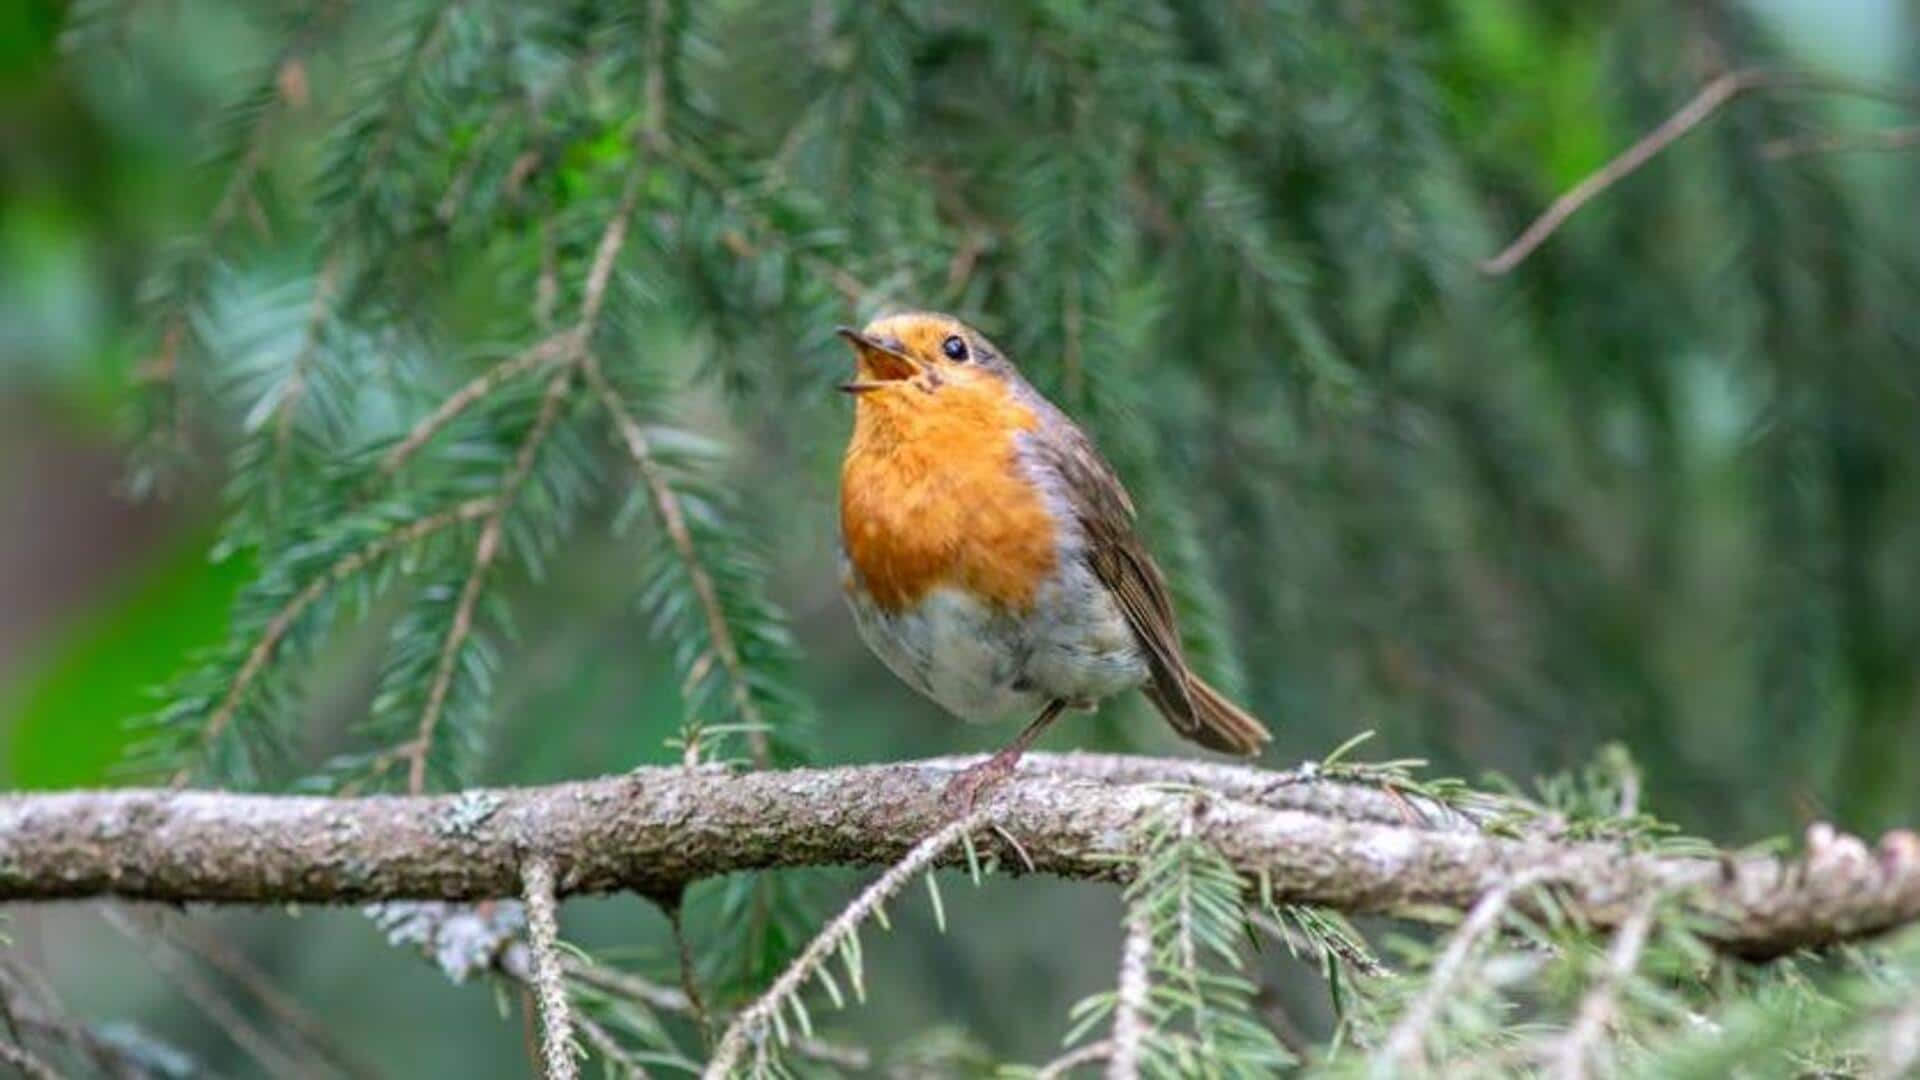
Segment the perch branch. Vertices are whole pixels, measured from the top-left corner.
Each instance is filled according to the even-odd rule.
[[[737,774],[719,769],[650,768],[615,777],[532,788],[477,789],[446,796],[336,798],[161,790],[84,791],[0,796],[0,901],[115,896],[179,903],[348,903],[409,898],[476,900],[517,895],[520,860],[532,850],[555,856],[561,895],[631,890],[658,896],[693,881],[731,872],[778,867],[892,865],[948,820],[938,795],[951,770],[944,765],[906,764]],[[1859,938],[1920,920],[1920,838],[1905,830],[1887,834],[1877,849],[1821,826],[1810,830],[1804,857],[1657,855],[1607,843],[1424,828],[1267,807],[1219,795],[1198,825],[1205,839],[1239,870],[1266,876],[1275,902],[1318,905],[1355,913],[1411,913],[1438,907],[1461,911],[1523,874],[1536,875],[1561,907],[1597,928],[1617,928],[1648,893],[1673,891],[1714,922],[1710,936],[1724,949],[1755,957]],[[1072,756],[1037,755],[995,799],[996,819],[1040,873],[1112,881],[1124,875],[1138,823],[1192,794],[1075,777]],[[1012,872],[1021,866],[1011,845],[991,830],[984,844]]]

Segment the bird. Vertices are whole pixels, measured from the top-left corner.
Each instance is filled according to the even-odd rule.
[[[942,797],[964,809],[1011,776],[1033,741],[1067,709],[1090,710],[1116,695],[1139,688],[1177,733],[1208,749],[1243,756],[1256,755],[1271,736],[1263,724],[1203,680],[1184,657],[1166,581],[1136,530],[1136,509],[1122,482],[1085,432],[1027,381],[1004,352],[977,330],[949,314],[912,311],[882,315],[861,328],[836,328],[853,352],[854,377],[838,388],[855,399],[853,425],[841,466],[840,509],[841,586],[862,641],[899,679],[964,721],[989,722],[1023,714],[1033,717],[1010,744],[953,777]]]

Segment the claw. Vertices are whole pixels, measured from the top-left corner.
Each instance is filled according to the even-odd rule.
[[[1002,784],[1013,775],[1017,759],[996,754],[961,771],[949,781],[941,796],[942,803],[953,816],[958,817],[971,813],[976,807],[981,796]]]

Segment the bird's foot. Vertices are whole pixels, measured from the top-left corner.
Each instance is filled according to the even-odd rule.
[[[951,816],[958,817],[971,813],[976,807],[981,796],[992,791],[1014,774],[1020,755],[1002,751],[970,766],[958,773],[948,782],[941,796],[941,801]]]

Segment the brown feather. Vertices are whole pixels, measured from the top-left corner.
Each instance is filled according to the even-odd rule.
[[[1057,471],[1087,538],[1089,565],[1116,600],[1147,655],[1150,678],[1144,692],[1179,734],[1212,749],[1239,754],[1255,754],[1271,736],[1257,720],[1231,703],[1192,672],[1184,659],[1169,591],[1158,566],[1134,533],[1135,506],[1123,485],[1083,432],[1059,411],[1047,405],[1050,414],[1035,434],[1047,464]]]

